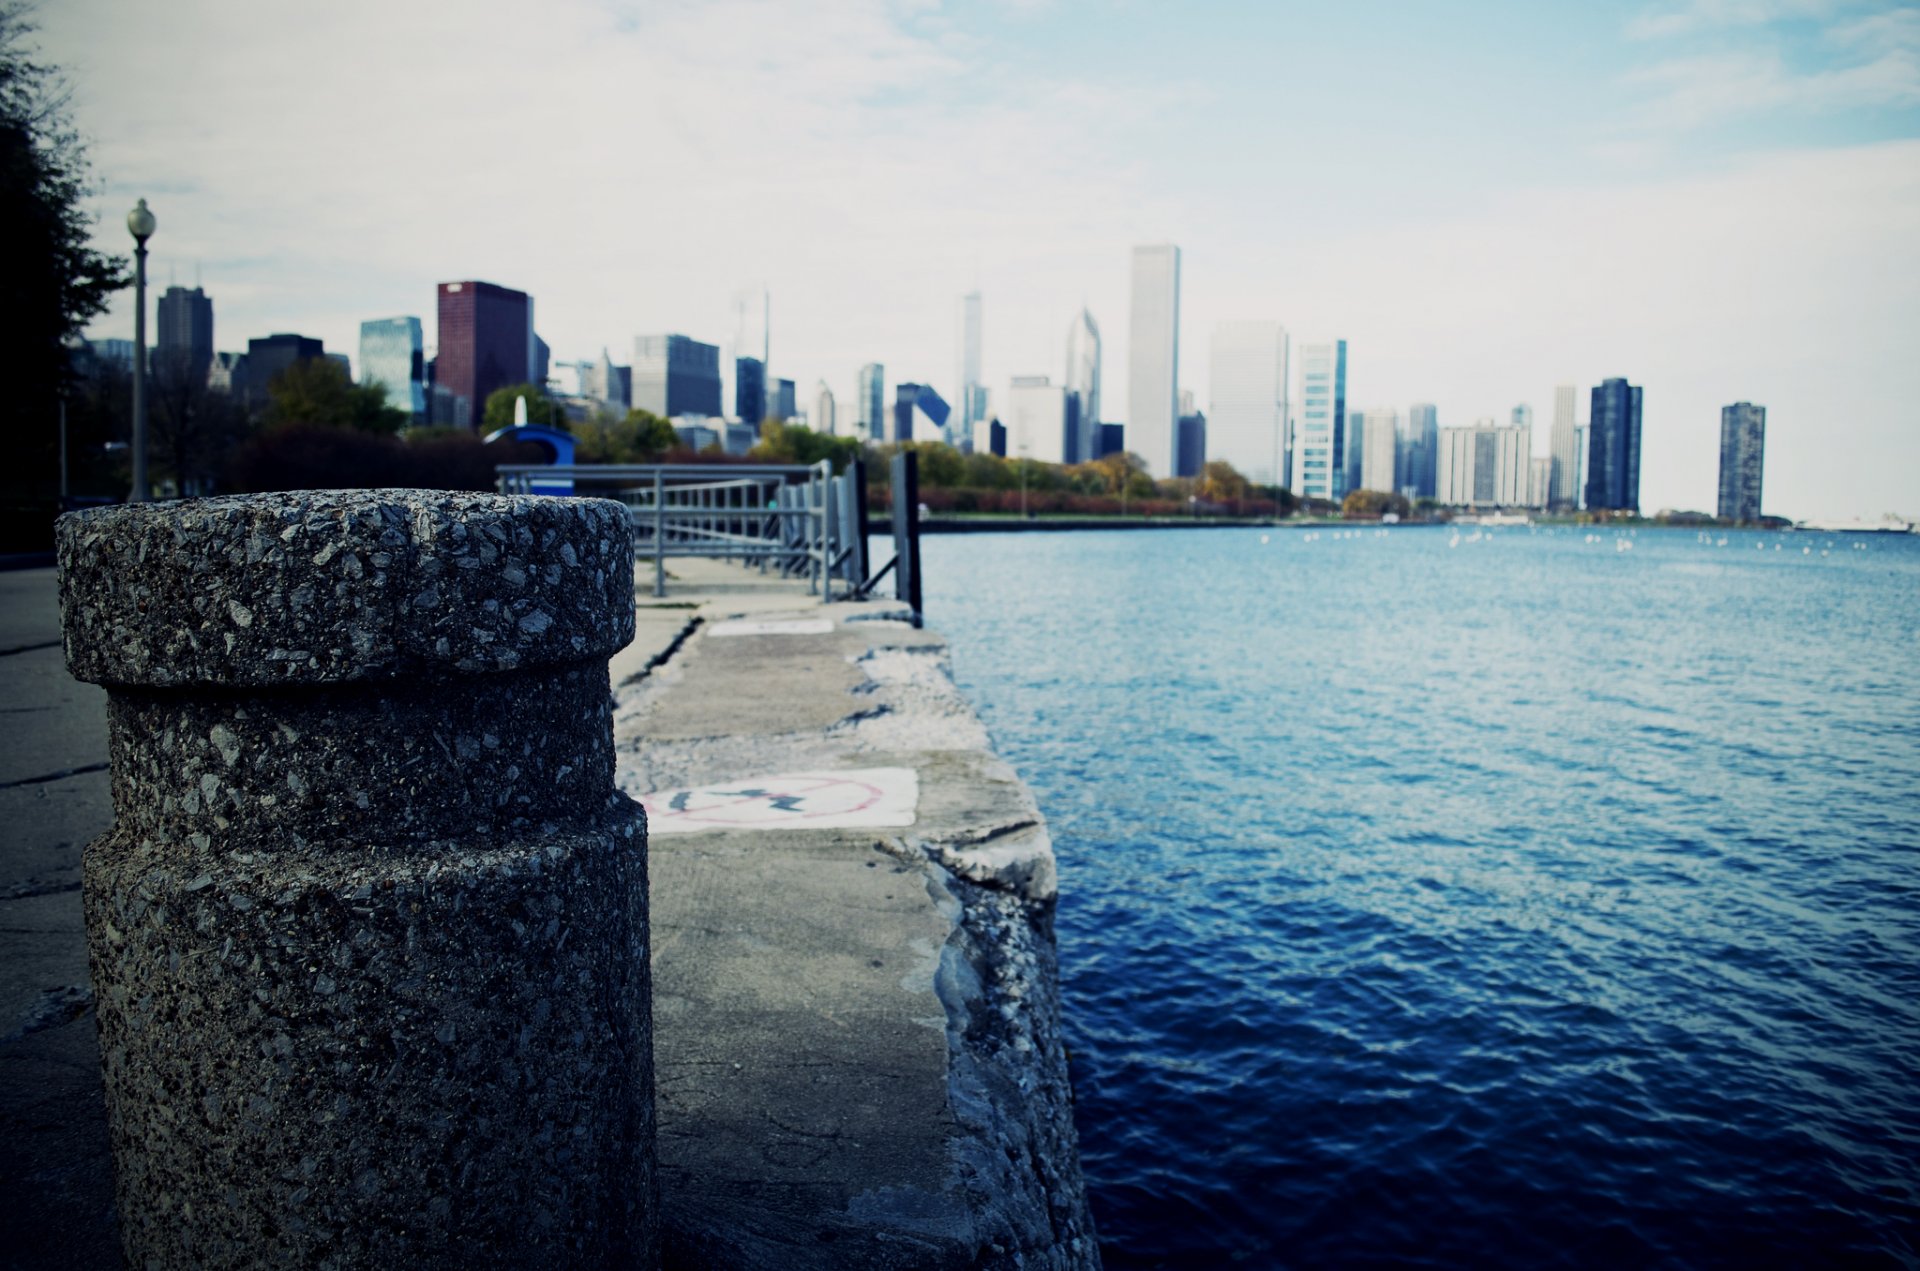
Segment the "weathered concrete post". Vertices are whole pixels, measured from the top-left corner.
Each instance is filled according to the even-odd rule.
[[[646,1266],[654,1262],[653,1116],[643,813],[614,789],[607,658],[633,635],[633,554],[626,509],[600,500],[373,490],[242,497],[107,509],[62,518],[58,546],[66,656],[75,676],[108,687],[116,826],[86,850],[84,894],[124,1245],[133,1268]]]

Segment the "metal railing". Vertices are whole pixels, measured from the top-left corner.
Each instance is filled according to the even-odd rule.
[[[665,596],[667,556],[724,558],[754,564],[789,577],[806,576],[810,592],[830,601],[864,593],[868,586],[863,463],[855,463],[838,476],[825,461],[813,465],[501,465],[496,468],[498,490],[508,494],[563,492],[616,499],[628,505],[637,555],[654,561],[654,596]]]

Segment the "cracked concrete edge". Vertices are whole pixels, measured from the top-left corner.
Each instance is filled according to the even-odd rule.
[[[996,789],[1004,810],[989,820],[939,827],[936,833],[875,837],[874,846],[923,872],[931,900],[951,925],[932,985],[947,1014],[949,1107],[968,1133],[953,1140],[950,1184],[969,1196],[983,1237],[982,1264],[1097,1269],[1100,1255],[1082,1178],[1066,1054],[1053,919],[1059,880],[1046,818],[1016,772],[995,752],[984,726],[952,678],[949,644],[935,632],[876,616],[843,621],[841,629],[868,637],[868,646],[847,659],[866,676],[842,720],[817,734],[778,734],[669,743],[677,748],[718,750],[740,760],[835,747],[848,762],[878,752],[919,751],[922,765],[939,754],[968,757],[966,780]],[[643,700],[672,689],[677,655],[693,642],[683,637],[646,683],[616,681],[616,712],[638,722]],[[864,1195],[848,1216],[880,1219],[893,1209],[885,1196]],[[1050,1235],[1040,1242],[1012,1237],[1042,1228]]]

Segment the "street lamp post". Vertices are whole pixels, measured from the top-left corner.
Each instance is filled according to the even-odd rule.
[[[147,366],[145,304],[146,241],[154,232],[158,222],[142,197],[127,218],[127,226],[136,243],[136,297],[132,435],[131,443],[132,471],[131,501],[140,502],[149,500],[146,460],[146,372]]]

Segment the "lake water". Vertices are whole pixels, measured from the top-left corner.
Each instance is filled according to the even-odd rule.
[[[1227,530],[928,537],[923,544],[929,622],[951,637],[957,676],[1050,818],[1063,874],[1058,926],[1083,1156],[1108,1266],[1920,1266],[1920,539],[1692,532],[1384,530]]]

